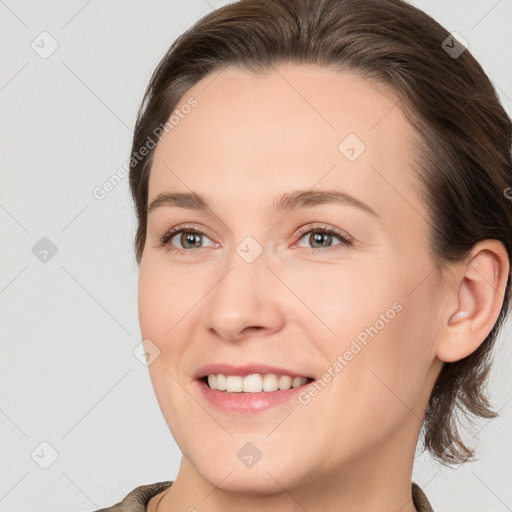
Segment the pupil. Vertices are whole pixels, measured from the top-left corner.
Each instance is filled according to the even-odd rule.
[[[313,237],[313,241],[312,245],[316,244],[314,243],[319,242],[322,247],[330,246],[329,245],[330,240],[331,242],[332,235],[331,235],[327,233],[318,233],[314,234],[314,232],[311,236]],[[323,239],[323,244],[322,241],[322,237]]]
[[[191,233],[185,234],[185,232],[182,236],[182,244],[185,248],[190,243],[192,247],[200,247],[201,243],[199,234],[195,233]],[[185,239],[185,243],[183,243],[183,238]]]

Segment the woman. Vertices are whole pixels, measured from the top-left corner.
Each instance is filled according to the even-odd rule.
[[[210,13],[177,39],[155,70],[138,114],[130,166],[130,184],[137,211],[136,257],[139,264],[139,317],[151,378],[160,407],[183,456],[176,480],[140,486],[108,511],[308,511],[327,510],[432,511],[427,496],[411,479],[415,448],[421,433],[424,447],[443,464],[460,464],[474,455],[457,430],[457,408],[465,414],[462,421],[495,416],[484,393],[491,349],[509,308],[511,237],[511,123],[485,73],[466,48],[429,16],[401,0],[241,0]]]

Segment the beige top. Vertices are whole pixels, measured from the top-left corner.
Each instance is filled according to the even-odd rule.
[[[138,486],[133,490],[120,502],[108,508],[101,509],[95,512],[146,512],[148,503],[152,497],[160,493],[168,488],[172,485],[173,481],[166,481],[156,483]],[[421,489],[416,483],[412,482],[412,495],[413,503],[418,512],[434,512],[426,496]]]

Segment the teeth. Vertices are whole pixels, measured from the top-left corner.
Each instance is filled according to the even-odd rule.
[[[227,386],[227,380],[226,376],[222,374],[218,374],[217,376],[216,383],[217,387],[215,388],[218,390],[226,390]]]
[[[275,391],[279,389],[277,376],[274,374],[266,374],[263,379],[263,391],[268,392]]]
[[[237,376],[221,374],[208,375],[208,384],[211,389],[230,392],[242,392],[249,393],[270,392],[278,390],[288,390],[293,387],[298,387],[307,383],[309,379],[301,377],[292,377],[287,375],[265,374],[250,374],[246,376]]]
[[[252,374],[245,377],[239,379],[243,382],[242,387],[242,391],[251,393],[260,392],[262,391],[262,379],[261,375],[257,374]]]

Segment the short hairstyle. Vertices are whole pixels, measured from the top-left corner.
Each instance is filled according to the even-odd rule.
[[[138,111],[132,146],[132,155],[149,142],[168,120],[187,90],[211,72],[230,66],[257,73],[271,72],[278,63],[313,64],[354,72],[375,82],[389,86],[396,94],[400,107],[413,128],[416,153],[412,173],[417,180],[419,192],[430,213],[428,246],[440,276],[446,263],[463,261],[476,243],[488,238],[503,242],[510,261],[512,253],[512,222],[511,123],[490,80],[469,50],[450,54],[449,47],[464,50],[439,23],[427,14],[402,0],[241,0],[220,8],[203,17],[174,41],[154,71]],[[511,290],[509,273],[503,303],[497,322],[483,343],[471,354],[461,360],[444,364],[433,388],[422,424],[423,445],[442,465],[458,464],[474,456],[474,450],[463,442],[457,426],[460,412],[467,421],[498,416],[490,407],[485,388],[494,344],[509,309]],[[130,186],[136,209],[138,224],[134,245],[137,263],[141,261],[146,235],[149,176],[154,147],[145,156],[130,159]],[[450,459],[444,456],[450,446]]]

